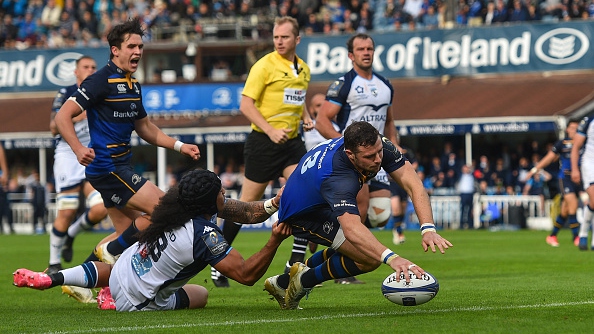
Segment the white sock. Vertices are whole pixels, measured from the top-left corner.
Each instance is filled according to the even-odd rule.
[[[586,237],[588,236],[594,213],[589,207],[590,206],[587,206],[583,208],[584,213],[583,217],[585,217],[580,225],[579,237]]]
[[[64,277],[64,281],[63,285],[68,285],[91,288],[96,286],[97,277],[98,275],[96,265],[92,262],[87,262],[80,265],[60,271]],[[95,282],[89,283],[89,277],[87,277],[87,269],[91,275],[95,275],[90,279]]]
[[[73,238],[77,236],[82,230],[87,230],[91,228],[91,225],[89,224],[88,217],[88,210],[78,218],[68,229],[68,235]]]
[[[55,233],[57,232],[53,227],[50,234],[50,249],[49,264],[52,265],[61,263],[61,251],[66,239],[66,233],[60,236]]]

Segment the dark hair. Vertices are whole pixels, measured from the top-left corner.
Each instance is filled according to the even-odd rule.
[[[121,24],[114,26],[108,34],[107,38],[110,48],[113,46],[120,48],[126,37],[126,35],[136,34],[142,37],[144,36],[144,31],[141,25],[140,20],[138,17],[131,20]],[[114,57],[110,50],[110,59]]]
[[[364,40],[369,39],[372,41],[374,49],[375,47],[375,43],[373,39],[370,35],[363,33],[358,33],[358,34],[351,36],[346,43],[348,52],[351,53],[353,52],[353,48],[354,40],[358,38]]]
[[[160,198],[159,202],[155,207],[151,217],[151,223],[148,228],[138,233],[139,242],[146,244],[148,251],[152,251],[158,245],[160,237],[166,232],[171,231],[182,226],[191,219],[204,214],[214,215],[218,211],[216,204],[219,193],[221,190],[221,181],[215,173],[205,170],[192,170],[183,176],[179,184],[171,188]]]
[[[380,135],[378,130],[374,126],[367,122],[363,121],[355,121],[350,124],[344,131],[344,142],[345,148],[355,153],[359,151],[359,146],[363,146],[366,147],[375,145]]]

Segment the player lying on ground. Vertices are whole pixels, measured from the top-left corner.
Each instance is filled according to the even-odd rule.
[[[42,290],[61,285],[71,285],[89,288],[109,286],[111,295],[97,297],[101,308],[114,308],[119,311],[184,309],[189,308],[203,308],[207,304],[208,292],[203,286],[186,283],[207,266],[211,265],[228,277],[242,284],[252,285],[264,275],[282,241],[291,235],[291,228],[284,224],[274,224],[271,237],[263,248],[245,261],[241,254],[227,243],[216,223],[217,212],[225,206],[225,192],[218,177],[210,171],[194,170],[185,175],[178,186],[171,188],[160,200],[153,212],[149,227],[141,232],[138,242],[126,250],[114,265],[98,262],[90,262],[49,275],[20,268],[14,273],[13,282],[15,286]],[[239,211],[262,217],[269,216],[269,209],[265,208],[264,202],[246,202],[234,201]],[[147,215],[136,219],[149,224]]]

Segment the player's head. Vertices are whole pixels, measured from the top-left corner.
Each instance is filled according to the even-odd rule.
[[[370,35],[363,33],[359,33],[350,37],[347,42],[347,49],[348,53],[353,53],[355,40],[370,41],[374,49],[375,47],[374,41],[373,39]]]
[[[295,18],[284,16],[285,17],[276,18],[273,30],[273,39],[275,50],[282,56],[291,57],[294,55],[297,44],[300,42],[299,29],[299,24]]]
[[[153,249],[164,232],[170,231],[182,226],[191,219],[203,215],[211,215],[217,212],[224,204],[224,191],[221,186],[221,181],[214,173],[204,170],[192,170],[183,176],[178,185],[172,187],[160,198],[159,202],[155,207],[150,219],[151,223],[146,229],[140,232],[139,237],[139,242],[147,244],[149,249]]]
[[[355,121],[348,126],[344,132],[344,139],[345,151],[350,160],[361,173],[368,177],[372,177],[378,172],[381,167],[381,163],[383,156],[383,145],[381,141],[381,137],[377,129],[369,123],[364,121]]]
[[[144,34],[139,18],[135,18],[119,25],[114,26],[107,36],[107,38],[110,48],[110,57],[118,67],[129,72],[135,72],[142,54],[144,44],[143,43],[142,38]]]
[[[325,100],[325,95],[320,93],[317,93],[311,98],[309,111],[314,119],[316,118],[319,111],[321,107]]]
[[[569,119],[567,124],[566,131],[565,131],[567,135],[569,138],[573,138],[576,133],[579,125],[579,120],[575,119]]]
[[[77,80],[77,84],[80,85],[85,79],[96,71],[97,67],[95,60],[91,56],[84,55],[76,60],[75,64],[76,64],[74,72]]]
[[[366,71],[370,71],[372,68],[375,46],[373,39],[367,34],[360,33],[351,37],[347,43],[348,55],[349,59],[353,62],[353,66],[356,70],[359,69]]]
[[[219,199],[224,199],[224,191],[221,185],[221,181],[217,175],[210,171],[197,169],[186,173],[182,178],[178,186],[178,201],[185,210],[195,215],[201,215],[205,214],[212,215],[218,212]]]

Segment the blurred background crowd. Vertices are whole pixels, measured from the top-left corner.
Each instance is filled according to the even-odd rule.
[[[206,34],[204,22],[217,21],[233,24],[242,21],[248,21],[253,24],[272,19],[277,16],[288,15],[297,18],[304,34],[349,34],[357,32],[408,31],[418,29],[441,29],[465,26],[478,26],[530,21],[547,22],[564,21],[578,19],[592,19],[594,15],[594,0],[366,0],[204,0],[2,0],[0,8],[0,48],[12,49],[77,47],[92,47],[106,44],[105,36],[111,27],[131,17],[141,17],[147,31],[146,40],[171,40],[180,36],[175,32],[182,31],[192,37],[201,38]],[[265,37],[266,30],[253,38]]]

